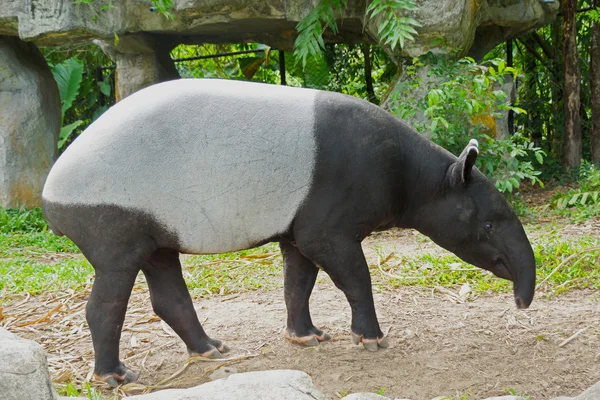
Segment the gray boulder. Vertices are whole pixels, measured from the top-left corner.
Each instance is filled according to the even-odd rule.
[[[0,391],[2,400],[53,400],[58,397],[51,381],[44,352],[40,345],[32,341],[21,339],[4,329],[0,327]]]
[[[5,0],[6,5],[0,11],[0,33],[17,36],[42,45],[62,45],[101,39],[110,41],[129,33],[144,33],[162,34],[160,40],[177,37],[184,42],[232,43],[250,41],[265,43],[280,49],[291,50],[296,35],[295,26],[315,4],[316,0],[270,0],[258,2],[251,0],[173,0],[172,20],[151,11],[148,0],[122,0],[113,3],[115,8],[100,10],[101,2],[88,4],[59,0]],[[480,1],[460,0],[430,0],[419,2],[419,9],[406,13],[421,23],[416,40],[406,44],[405,53],[413,57],[431,50],[444,53],[457,49],[465,53],[470,49],[476,54],[483,54],[506,39],[516,37],[553,19],[558,11],[558,2],[547,3],[537,0],[484,0]],[[378,19],[362,28],[366,3],[362,0],[349,0],[344,13],[339,35],[327,35],[326,41],[349,43],[378,41]]]
[[[251,372],[231,375],[227,378],[214,381],[188,389],[170,389],[156,392],[149,394],[129,397],[128,400],[278,400],[282,399],[291,400],[327,400],[325,396],[315,388],[309,375],[301,371],[289,370],[276,370],[270,371]]]
[[[600,382],[599,382],[594,385],[579,395],[575,397],[559,397],[552,400],[599,400],[600,398]]]
[[[25,42],[16,37],[0,36],[0,132],[0,206],[11,208],[23,206],[40,206],[42,189],[48,173],[57,155],[56,145],[61,123],[61,104],[57,85],[43,56],[34,44]]]
[[[390,400],[389,398],[378,394],[372,393],[355,393],[342,397],[346,400]]]

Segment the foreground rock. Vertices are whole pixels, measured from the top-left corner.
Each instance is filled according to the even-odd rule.
[[[593,386],[588,389],[579,395],[575,397],[560,397],[553,400],[599,400],[600,398],[600,381]]]
[[[278,400],[282,399],[291,400],[328,400],[325,396],[315,388],[309,375],[302,371],[288,370],[275,370],[273,371],[264,371],[235,374],[227,378],[211,382],[188,389],[173,389],[165,390],[146,395],[135,396],[127,398],[133,400]]]
[[[3,328],[0,328],[0,397],[4,400],[55,400],[57,395],[50,378],[45,353],[40,345],[32,341],[21,339]]]

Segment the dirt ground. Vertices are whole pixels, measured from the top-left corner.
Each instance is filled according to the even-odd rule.
[[[304,348],[287,342],[283,336],[286,317],[282,291],[254,291],[238,294],[195,299],[196,308],[206,330],[213,337],[225,340],[231,346],[230,361],[189,363],[184,345],[152,312],[147,292],[143,283],[136,284],[123,331],[121,355],[127,365],[140,374],[138,382],[119,389],[118,394],[136,394],[157,387],[190,387],[207,381],[216,368],[226,368],[240,372],[276,369],[297,369],[310,373],[316,386],[330,398],[337,399],[341,394],[384,391],[385,396],[421,400],[467,393],[474,399],[507,394],[507,389],[530,396],[534,400],[543,400],[562,395],[573,396],[600,380],[600,293],[595,291],[570,291],[555,298],[539,293],[529,310],[517,310],[510,295],[484,295],[464,302],[453,290],[406,287],[392,291],[376,291],[375,298],[379,319],[384,332],[389,330],[391,348],[372,353],[352,344],[349,331],[350,309],[343,295],[325,275],[321,275],[311,298],[313,322],[333,335],[333,339],[315,348]],[[46,349],[53,380],[57,383],[72,381],[80,383],[90,378],[93,361],[92,343],[84,316],[87,291],[31,297],[20,296],[4,306],[5,327],[20,336],[38,341]],[[368,258],[373,258],[375,246],[392,246],[396,253],[443,252],[433,244],[420,242],[410,231],[393,231],[370,238],[365,244]],[[600,224],[585,228],[587,234],[600,234]],[[578,235],[582,227],[564,229]],[[104,395],[111,396],[111,392],[99,385]]]

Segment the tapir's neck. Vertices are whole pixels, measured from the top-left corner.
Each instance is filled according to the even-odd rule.
[[[418,215],[422,214],[430,199],[441,194],[445,177],[449,166],[457,159],[451,153],[423,137],[401,132],[400,137],[401,156],[399,161],[403,167],[401,171],[402,175],[396,179],[402,183],[397,187],[398,193],[395,197],[400,200],[397,206],[397,218],[393,226],[404,228],[411,228],[419,230],[419,220]]]

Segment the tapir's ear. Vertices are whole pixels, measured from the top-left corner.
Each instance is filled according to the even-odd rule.
[[[478,143],[476,139],[471,139],[466,147],[453,165],[450,171],[450,179],[452,184],[465,184],[470,178],[472,169],[476,161],[478,154],[479,154]]]

